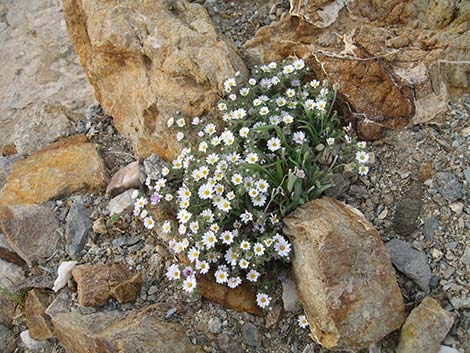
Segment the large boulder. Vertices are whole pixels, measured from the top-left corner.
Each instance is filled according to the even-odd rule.
[[[96,97],[106,111],[113,116],[115,125],[122,134],[131,140],[139,157],[156,153],[167,159],[174,157],[179,148],[172,132],[166,125],[167,119],[179,112],[189,116],[198,116],[210,110],[218,99],[218,93],[225,79],[234,75],[238,71],[245,72],[245,67],[235,48],[217,32],[204,7],[186,0],[158,1],[141,1],[127,0],[118,2],[93,0],[64,0],[64,12],[70,38],[92,85],[94,86]]]
[[[354,350],[367,347],[401,326],[404,319],[404,304],[388,252],[382,242],[378,233],[359,211],[339,201],[329,198],[322,198],[310,202],[298,208],[286,218],[284,232],[292,241],[294,253],[293,260],[293,269],[297,282],[298,292],[308,318],[312,332],[318,342],[327,348]]]
[[[180,324],[172,323],[162,320],[163,313],[159,312],[158,306],[151,306],[143,310],[126,312],[120,311],[101,312],[88,315],[82,315],[77,312],[57,312],[51,313],[52,320],[55,330],[58,339],[66,349],[68,353],[106,353],[110,352],[133,353],[156,353],[185,352],[190,353],[203,352],[199,346],[192,345],[185,333],[184,329]]]
[[[103,189],[106,185],[106,176],[103,161],[98,153],[96,144],[87,142],[85,135],[75,135],[50,145],[46,148],[33,154],[26,159],[17,161],[12,165],[10,174],[0,196],[0,206],[5,206],[25,204],[37,204],[78,191],[87,191]]]
[[[61,137],[70,134],[74,129],[74,122],[78,120],[86,107],[94,102],[92,89],[68,39],[61,1],[39,0],[17,0],[13,1],[1,1],[0,6],[0,57],[0,81],[2,85],[0,92],[0,150],[4,150],[8,146],[20,153],[29,153],[42,148]]]
[[[259,30],[255,37],[246,43],[244,49],[252,64],[281,59],[291,54],[305,58],[316,77],[340,84],[339,96],[343,110],[357,120],[357,128],[362,137],[370,139],[378,138],[383,129],[401,127],[410,122],[417,124],[432,121],[437,122],[446,110],[448,98],[459,98],[462,93],[470,92],[469,78],[470,74],[470,2],[411,0],[372,1],[368,0],[346,1],[326,0],[292,0],[290,13],[283,16],[281,20]]]

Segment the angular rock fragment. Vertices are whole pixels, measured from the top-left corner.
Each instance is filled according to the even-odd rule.
[[[27,158],[14,163],[11,168],[11,173],[7,180],[0,198],[0,206],[6,206],[24,204],[37,204],[78,191],[89,191],[104,188],[105,184],[105,170],[101,159],[97,151],[97,145],[87,142],[84,135],[77,135],[62,140],[38,152],[34,153]]]
[[[451,314],[444,310],[434,298],[427,297],[411,312],[401,330],[400,339],[396,353],[436,353],[439,351],[441,342],[445,338],[453,323],[454,319]]]
[[[118,171],[111,179],[106,189],[106,193],[107,193],[113,196],[128,189],[132,188],[136,188],[138,189],[141,185],[141,175],[139,161],[136,161],[129,164],[123,168]]]
[[[116,215],[120,215],[131,210],[133,206],[134,202],[132,195],[135,189],[130,189],[118,195],[111,199],[107,207],[108,211],[109,211],[111,216]]]
[[[48,207],[44,205],[20,205],[8,207],[0,207],[0,231],[4,236],[6,241],[11,249],[16,252],[29,266],[53,255],[56,249],[59,238],[58,229],[60,227],[59,222],[54,212]]]
[[[110,352],[131,353],[167,353],[171,352],[200,353],[204,351],[198,346],[192,345],[181,325],[174,323],[170,323],[161,319],[162,315],[159,311],[158,306],[154,305],[141,310],[135,310],[130,312],[116,311],[111,311],[86,315],[82,315],[77,312],[71,312],[53,313],[52,320],[58,339],[69,353],[106,353]]]
[[[38,289],[34,289],[28,292],[25,302],[24,310],[25,320],[32,338],[38,340],[44,340],[53,337],[53,329],[49,316],[45,315],[45,311],[50,304],[52,297],[46,292]]]
[[[366,347],[378,341],[389,333],[399,328],[404,319],[404,306],[402,297],[396,281],[396,274],[390,261],[388,253],[381,240],[378,233],[359,211],[334,199],[322,198],[310,202],[300,207],[284,219],[286,225],[284,232],[292,241],[294,250],[293,269],[297,282],[298,292],[308,318],[312,332],[319,343],[330,349],[357,349]]]
[[[429,293],[430,289],[429,285],[432,275],[426,255],[424,253],[414,249],[410,243],[397,239],[393,239],[385,244],[389,251],[392,262],[397,269],[415,282],[424,292]]]
[[[90,232],[92,228],[92,223],[90,219],[91,210],[85,208],[82,202],[74,201],[66,217],[66,238],[67,242],[66,249],[67,253],[74,259],[78,258],[86,243]]]
[[[113,264],[109,265],[99,264],[93,265],[81,265],[76,267],[72,272],[73,277],[77,283],[78,300],[80,306],[102,306],[106,304],[111,297],[122,303],[133,301],[139,293],[142,279],[142,275],[140,272],[136,274],[130,271],[126,265],[122,264]]]

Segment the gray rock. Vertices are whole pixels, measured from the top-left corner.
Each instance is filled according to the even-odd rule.
[[[250,323],[245,323],[242,328],[242,332],[244,340],[246,344],[252,346],[257,347],[261,346],[262,342],[262,337],[259,331],[256,326]]]
[[[107,208],[111,216],[117,214],[115,215],[120,215],[131,210],[133,206],[134,201],[131,196],[135,189],[129,189],[110,200],[110,201]]]
[[[221,332],[222,328],[222,324],[221,320],[217,317],[213,317],[209,319],[208,324],[208,330],[210,333],[217,334]]]
[[[462,185],[454,174],[450,172],[440,172],[436,174],[436,182],[438,186],[438,190],[440,193],[447,201],[452,202],[456,201],[462,198],[464,190]]]
[[[7,343],[7,339],[11,334],[8,329],[5,325],[0,324],[0,352],[4,352],[6,351]]]
[[[176,314],[177,310],[174,306],[173,308],[170,308],[167,312],[165,316],[166,319],[170,319],[172,317]]]
[[[468,184],[470,184],[470,168],[466,168],[468,169],[465,169],[463,173],[466,181],[467,181]]]
[[[78,200],[73,202],[69,212],[68,213],[66,219],[66,252],[74,259],[78,258],[86,243],[93,225],[90,219],[91,210],[85,208],[81,201]]]
[[[315,353],[314,345],[312,344],[307,344],[302,352],[303,353]]]
[[[298,308],[299,298],[298,296],[296,284],[294,280],[290,277],[287,278],[287,279],[281,282],[282,286],[282,301],[283,299],[284,310],[288,311],[289,312],[293,312],[297,310]]]
[[[430,282],[432,274],[428,262],[426,255],[422,252],[414,249],[410,243],[397,239],[393,239],[385,244],[389,251],[392,262],[397,269],[416,283],[425,293],[429,293],[430,289]]]
[[[406,194],[407,196],[401,199],[397,206],[393,220],[394,229],[397,233],[405,236],[409,235],[415,231],[417,227],[417,221],[422,209],[423,202],[422,199],[422,192],[420,188],[414,187]]]
[[[162,158],[155,154],[154,154],[149,157],[143,161],[143,168],[146,175],[148,177],[155,180],[161,177],[161,169],[165,166],[165,162]]]
[[[341,174],[335,174],[332,176],[332,180],[335,185],[335,186],[327,190],[326,189],[325,195],[329,197],[335,198],[337,199],[343,197],[347,192],[350,186],[350,182],[348,178],[347,178]]]
[[[112,242],[113,246],[118,247],[127,246],[131,246],[136,244],[143,239],[141,238],[143,237],[135,236],[125,236],[113,240]]]
[[[21,340],[28,350],[35,352],[38,351],[42,351],[47,347],[48,343],[47,341],[38,341],[34,339],[30,336],[30,334],[29,330],[26,330],[22,332],[21,331],[20,336]]]
[[[349,190],[349,195],[357,199],[365,199],[369,198],[369,194],[367,188],[363,186],[356,185],[352,185]]]
[[[439,228],[439,220],[438,220],[434,218],[430,218],[426,220],[424,224],[424,236],[427,240],[432,241],[434,240],[434,235],[435,231]]]
[[[111,179],[106,189],[106,193],[110,194],[112,196],[116,195],[130,188],[139,188],[141,185],[141,179],[146,179],[141,176],[139,161],[135,161],[120,169]]]
[[[441,345],[438,353],[460,353],[460,351],[454,348],[442,345]]]
[[[20,155],[16,155],[8,156],[4,157],[0,156],[0,190],[1,190],[5,183],[11,171],[11,167],[13,163],[24,158],[24,155]]]
[[[466,265],[469,266],[470,266],[470,248],[468,245],[465,249],[464,253],[461,258],[461,262]]]

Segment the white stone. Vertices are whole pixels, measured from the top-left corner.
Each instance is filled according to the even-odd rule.
[[[76,265],[78,261],[67,261],[61,263],[57,271],[58,275],[57,279],[55,280],[54,285],[52,289],[56,292],[66,286],[67,282],[71,279],[72,275],[71,273],[73,269]]]

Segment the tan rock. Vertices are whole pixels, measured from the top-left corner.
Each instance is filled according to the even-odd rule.
[[[217,284],[214,279],[210,279],[204,276],[200,276],[197,280],[198,284],[198,289],[204,299],[205,299],[235,311],[246,312],[259,316],[261,316],[262,312],[256,303],[256,292],[255,288],[245,283],[233,289],[231,289],[223,285]]]
[[[396,275],[391,263],[389,255],[377,232],[359,211],[339,201],[328,198],[321,198],[310,202],[298,208],[284,220],[286,225],[284,232],[292,241],[294,250],[293,269],[297,282],[298,292],[308,318],[313,335],[320,344],[330,349],[349,349],[353,350],[366,347],[378,341],[389,333],[399,328],[404,319],[404,306],[402,297],[396,281]]]
[[[26,0],[17,0],[9,2],[2,2],[0,6],[1,20],[0,40],[2,44],[0,48],[0,80],[2,87],[0,94],[0,151],[9,154],[15,151],[29,154],[74,131],[74,124],[81,116],[85,108],[94,102],[92,87],[88,83],[84,72],[68,38],[63,14],[61,1],[38,0],[33,2]]]
[[[106,189],[106,193],[110,194],[113,196],[119,194],[119,193],[131,188],[139,188],[141,185],[141,174],[140,170],[139,161],[136,161],[129,164],[123,168],[118,171],[111,179]]]
[[[132,0],[121,1],[118,5],[113,2],[105,2],[98,0],[65,0],[64,9],[69,35],[95,91],[96,97],[106,111],[113,116],[117,129],[132,142],[138,155],[145,156],[156,153],[166,159],[173,158],[179,149],[175,141],[174,134],[166,125],[167,119],[178,112],[191,116],[199,116],[212,109],[224,80],[234,75],[236,71],[245,72],[245,67],[235,48],[217,32],[204,7],[186,0],[137,2]]]
[[[76,312],[68,313],[69,312],[55,313],[52,317],[52,321],[56,330],[57,338],[66,349],[68,353],[106,353],[110,352],[131,353],[167,353],[171,352],[202,353],[200,346],[192,345],[185,333],[185,329],[180,324],[170,323],[161,319],[164,313],[159,312],[158,306],[154,305],[142,310],[128,312],[114,311],[83,315]]]
[[[45,311],[51,302],[51,297],[44,291],[38,289],[34,289],[29,291],[25,300],[24,309],[25,320],[32,338],[38,340],[42,340],[54,337],[52,325],[50,322],[50,318],[45,313]]]
[[[139,295],[142,278],[141,273],[133,274],[125,264],[109,264],[111,265],[98,264],[94,265],[82,265],[78,266],[72,271],[72,275],[77,284],[78,300],[80,306],[101,306],[106,304],[111,297],[122,303],[133,301]]]
[[[44,205],[18,205],[20,206],[0,207],[0,232],[3,233],[4,238],[10,249],[17,254],[30,266],[45,258],[52,256],[56,250],[60,236],[57,231],[60,227],[59,222],[53,210]]]
[[[444,310],[434,298],[427,297],[411,312],[401,330],[399,345],[396,351],[398,353],[437,353],[440,348],[440,344],[444,339],[452,326],[454,319],[451,314]]]
[[[357,121],[357,128],[362,138],[377,139],[384,128],[399,128],[410,122],[417,124],[440,121],[446,110],[448,99],[457,99],[465,92],[470,92],[469,78],[470,58],[470,38],[469,34],[470,6],[469,2],[406,0],[375,1],[359,0],[347,3],[342,1],[326,0],[292,0],[290,13],[268,27],[261,28],[255,36],[244,45],[249,62],[256,63],[282,59],[292,54],[306,59],[315,76],[322,79],[327,78],[331,84],[336,82],[340,84],[338,109],[350,112]]]
[[[78,135],[62,140],[38,152],[34,153],[26,159],[15,162],[12,167],[11,173],[7,180],[0,198],[0,206],[5,205],[33,204],[40,203],[71,193],[79,191],[89,191],[104,188],[105,184],[105,170],[95,144],[87,142],[84,135]]]

